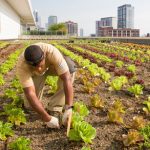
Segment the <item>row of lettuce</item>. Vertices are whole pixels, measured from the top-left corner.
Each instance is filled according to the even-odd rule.
[[[23,92],[17,77],[13,77],[15,78],[11,81],[10,88],[5,90],[4,91],[3,95],[2,95],[4,99],[9,99],[10,101],[9,103],[5,102],[3,104],[3,110],[4,111],[0,112],[0,116],[4,116],[7,118],[7,122],[0,121],[0,139],[4,141],[6,141],[8,137],[8,136],[12,136],[15,134],[13,130],[16,126],[21,126],[19,125],[24,124],[27,122],[25,113],[24,112],[22,108],[23,102],[23,100],[21,96],[22,92]],[[82,140],[86,143],[91,143],[96,134],[96,130],[89,124],[85,121],[83,122],[84,117],[88,114],[84,114],[83,108],[80,112],[75,112],[78,106],[74,108],[75,110],[73,114],[73,130],[72,128],[69,134],[69,139],[72,140],[77,141]],[[0,67],[0,73],[1,71],[0,80],[0,85],[2,86],[6,83],[4,80],[4,76],[15,67],[17,59],[20,54],[25,47],[29,45],[27,42],[24,47],[24,48],[21,49],[16,50],[13,54],[11,54],[8,58]],[[8,147],[9,149],[18,150],[27,150],[31,149],[30,144],[31,146],[31,140],[28,138],[20,136],[12,142],[8,143]],[[57,83],[58,77],[51,77],[49,76],[46,81],[46,84],[50,86],[50,92],[53,93],[57,90]],[[75,121],[76,119],[80,122],[77,123]],[[81,148],[85,150],[86,147]],[[75,136],[77,137],[75,139],[74,135]],[[78,105],[78,103],[74,105]],[[82,104],[80,104],[81,106],[82,107]],[[80,118],[81,119],[78,119],[76,118]]]
[[[0,41],[0,50],[4,48],[8,45],[9,45],[9,42],[4,41]]]
[[[87,59],[83,59],[83,57],[76,55],[65,48],[55,43],[54,45],[61,51],[66,55],[70,56],[74,60],[78,63],[78,65],[83,67],[80,72],[80,74],[85,76],[81,77],[85,89],[88,93],[92,93],[94,86],[88,82],[88,76],[83,70],[89,70],[88,71],[91,76],[96,78],[95,83],[98,86],[101,81],[103,81],[109,85],[109,90],[119,90],[124,87],[125,87],[128,82],[128,80],[125,76],[121,76],[114,79],[110,82],[111,75],[105,71],[105,69],[100,67],[96,64],[92,63]],[[1,130],[2,132],[0,138],[5,141],[8,135],[13,136],[13,130],[11,129],[13,125],[17,126],[22,123],[26,123],[25,115],[22,109],[22,104],[23,100],[18,96],[22,91],[19,82],[16,77],[11,84],[11,89],[5,90],[4,93],[4,97],[12,99],[12,102],[4,106],[4,112],[1,113],[1,115],[6,115],[9,123],[0,122]],[[69,134],[69,139],[76,141],[84,141],[85,145],[81,150],[90,150],[90,144],[92,143],[92,139],[94,139],[96,135],[96,130],[88,123],[84,119],[89,113],[89,111],[85,105],[81,102],[74,103],[74,108],[72,120],[72,128]],[[146,147],[150,146],[149,143],[150,137],[149,133],[150,128],[149,125],[145,126],[143,118],[134,117],[133,124],[137,124],[136,125],[136,130],[132,131],[129,130],[128,135],[124,135],[124,145],[128,146],[137,142],[138,141],[144,140],[144,144],[141,146],[146,146]],[[120,101],[116,101],[112,107],[108,111],[108,116],[110,122],[124,123],[123,122],[122,116],[125,112],[122,105]],[[4,85],[5,81],[4,82],[3,76],[12,69],[14,68],[18,56],[23,49],[17,51],[9,57],[7,61],[1,65],[0,70],[1,73],[0,78],[0,86]],[[10,144],[10,148],[17,150],[17,149],[21,143],[26,150],[30,149],[31,141],[27,138],[23,137],[19,137],[16,141]],[[57,88],[57,83],[58,77],[48,77],[46,83],[51,87],[50,91],[55,92]],[[104,104],[98,97],[98,95],[93,95],[96,96],[91,98],[91,102],[94,107],[100,108],[104,108]],[[134,93],[137,98],[142,92],[142,86],[138,87],[133,87],[140,85],[135,85],[130,87],[129,91]],[[144,102],[145,107],[142,109],[147,113],[145,114],[150,114],[150,98]],[[100,78],[101,80],[99,80],[99,76]],[[132,125],[132,129],[133,127],[134,125]]]
[[[23,123],[26,123],[26,117],[24,112],[22,108],[23,100],[20,96],[20,95],[22,92],[22,88],[17,78],[15,77],[14,77],[9,86],[11,87],[8,89],[4,89],[3,95],[2,96],[5,100],[3,103],[3,108],[1,112],[0,111],[0,116],[4,116],[7,118],[7,122],[0,121],[0,140],[6,141],[9,136],[13,136],[15,133],[13,129],[14,128],[17,126],[19,126]],[[0,69],[0,86],[2,87],[8,82],[4,80],[6,74],[14,68],[16,64],[17,59],[20,54],[24,49],[24,48],[28,46],[29,44],[27,41],[25,44],[24,42],[24,47],[20,49],[18,49],[12,54],[11,54],[5,62],[1,64]],[[8,144],[8,149],[17,150],[29,150],[30,148],[29,146],[31,143],[30,139],[26,138],[27,137],[20,136],[13,141],[9,143]],[[3,48],[4,47],[7,45],[3,44]]]
[[[62,53],[70,57],[76,62],[77,62],[79,66],[83,66],[81,67],[90,73],[85,73],[81,68],[80,74],[82,74],[85,76],[80,77],[82,81],[80,81],[84,83],[84,88],[90,95],[94,91],[93,87],[95,87],[93,80],[92,81],[93,77],[97,78],[96,80],[96,84],[100,87],[100,83],[99,79],[100,79],[109,85],[109,89],[110,91],[114,90],[118,91],[119,90],[128,83],[128,79],[124,76],[121,76],[116,78],[111,81],[110,80],[111,77],[109,73],[106,72],[104,68],[98,67],[98,65],[90,62],[88,59],[83,59],[83,57],[79,56],[68,50],[62,46],[56,43],[53,43]],[[131,130],[129,130],[128,135],[123,135],[123,141],[125,146],[128,146],[132,144],[135,144],[136,142],[145,140],[143,146],[149,147],[149,136],[150,132],[146,132],[149,130],[150,126],[149,124],[147,125],[142,117],[133,117],[133,122],[131,126]],[[108,109],[108,118],[110,122],[121,123],[125,124],[124,123],[122,117],[122,115],[126,112],[121,108],[123,108],[122,104],[120,101],[116,100],[116,101],[112,107]],[[130,87],[127,89],[137,97],[142,93],[143,86],[136,84]],[[97,96],[99,95],[93,95],[95,96],[91,97],[91,102],[94,107],[104,107],[104,102]],[[144,107],[142,108],[146,115],[149,115],[150,111],[150,97],[146,97],[148,98],[143,102]],[[140,135],[144,133],[145,139]],[[92,78],[88,77],[92,75]]]
[[[111,74],[104,69],[104,67],[100,67],[95,63],[90,63],[92,62],[88,59],[83,59],[83,57],[75,54],[69,50],[68,50],[64,47],[60,45],[56,44],[54,45],[60,50],[66,55],[67,55],[77,62],[79,64],[84,68],[88,69],[93,76],[97,76],[99,77],[106,83],[110,86],[109,90],[113,90],[118,91],[124,89],[122,88],[126,88],[129,92],[133,94],[137,97],[142,94],[143,94],[143,90],[144,86],[143,86],[142,82],[137,82],[142,84],[138,84],[136,83],[137,79],[135,70],[136,70],[135,66],[131,65],[128,66],[128,70],[134,74],[134,75],[129,81],[128,78],[126,76],[122,75],[118,77],[118,76],[114,78]]]

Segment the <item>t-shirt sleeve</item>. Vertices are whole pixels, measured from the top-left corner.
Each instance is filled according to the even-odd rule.
[[[18,65],[17,66],[17,73],[16,71],[17,75],[18,79],[19,79],[20,83],[21,84],[23,88],[29,87],[34,85],[30,72],[26,69]]]
[[[68,65],[67,64],[64,58],[63,57],[63,56],[59,51],[57,48],[53,47],[53,50],[51,58],[50,58],[52,63],[53,63],[54,66],[58,75],[64,74],[65,72],[69,71]]]

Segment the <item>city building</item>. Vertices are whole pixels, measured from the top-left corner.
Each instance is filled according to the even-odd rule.
[[[147,32],[146,37],[150,37],[150,33],[148,33]]]
[[[57,24],[57,16],[49,16],[48,19],[48,27],[54,24]]]
[[[0,40],[5,39],[17,39],[22,33],[27,31],[27,28],[29,31],[31,27],[36,25],[35,24],[35,23],[32,11],[30,0],[6,0],[0,0]],[[24,7],[21,7],[22,6]]]
[[[118,28],[129,28],[134,29],[134,6],[133,8],[130,4],[127,4],[123,5],[119,7],[118,8]]]
[[[71,21],[67,21],[69,22],[65,22],[67,29],[67,34],[71,36],[78,36],[78,24]]]
[[[99,36],[102,37],[139,37],[140,33],[140,30],[138,29],[132,29],[126,28],[120,29],[122,28],[118,29],[114,29],[111,27],[100,27],[99,32]]]
[[[38,16],[38,21],[37,26],[38,28],[42,28],[41,20],[41,16]]]
[[[37,24],[38,20],[39,20],[38,15],[38,11],[36,10],[34,10],[33,13],[36,24]]]
[[[96,21],[96,36],[97,36],[101,35],[99,34],[99,30],[101,26],[101,21]]]
[[[106,18],[101,18],[100,21],[96,21],[96,36],[99,36],[99,28],[102,27],[113,27],[115,30],[117,27],[117,21],[116,17],[104,17]]]
[[[84,33],[83,28],[80,28],[80,37],[83,37],[84,35]]]
[[[34,10],[33,12],[36,24],[36,28],[39,29],[41,28],[41,16],[40,18],[39,14],[37,10]]]
[[[110,27],[117,28],[117,21],[116,17],[107,17],[105,18],[101,18],[101,27]]]
[[[48,23],[45,23],[45,29],[47,32],[48,28]]]

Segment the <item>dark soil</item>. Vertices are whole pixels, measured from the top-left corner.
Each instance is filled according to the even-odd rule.
[[[86,93],[83,89],[84,85],[83,86],[77,76],[74,85],[74,101],[78,101],[82,100],[86,104],[90,111],[90,115],[85,119],[94,126],[96,129],[97,134],[95,140],[94,138],[93,143],[91,146],[91,150],[138,150],[139,148],[138,144],[127,147],[124,146],[122,140],[122,134],[127,134],[128,129],[124,125],[112,123],[108,122],[108,118],[107,115],[108,109],[112,104],[115,100],[120,99],[122,102],[126,110],[124,117],[124,121],[126,125],[130,125],[131,121],[134,116],[142,116],[146,122],[150,122],[150,116],[145,115],[142,110],[143,107],[142,102],[147,98],[149,94],[150,80],[150,74],[148,70],[143,66],[138,67],[138,72],[139,77],[143,77],[145,81],[145,87],[148,89],[144,91],[144,94],[137,99],[127,94],[124,90],[117,92],[112,92],[108,91],[108,87],[105,83],[101,83],[100,85],[95,88],[95,92],[91,94]],[[76,142],[70,141],[66,136],[66,128],[61,126],[61,129],[48,129],[35,112],[25,110],[27,119],[27,123],[18,127],[14,127],[15,134],[13,137],[9,137],[7,141],[0,141],[0,150],[4,150],[8,149],[7,147],[8,143],[9,143],[15,139],[20,136],[24,136],[30,138],[32,142],[31,146],[32,150],[80,150],[84,144],[83,142]],[[1,108],[5,102],[9,102],[9,100],[4,99],[2,96],[5,89],[9,88],[11,80],[14,78],[15,74],[15,68],[5,76],[6,84],[2,87],[0,87],[1,94],[0,101]],[[94,94],[98,94],[105,102],[105,109],[97,109],[92,107],[90,101],[90,97],[94,95]],[[43,99],[44,104],[48,99],[51,95],[47,94],[49,87],[46,86],[46,88]],[[1,57],[1,62],[4,62],[10,53],[5,53],[6,57]],[[0,120],[5,120],[7,119],[1,116]],[[14,46],[14,50],[17,48]]]
[[[9,55],[16,50],[20,48],[22,48],[22,44],[10,44],[8,45],[7,46],[7,47],[0,49],[0,64],[4,62],[4,60],[6,60]]]

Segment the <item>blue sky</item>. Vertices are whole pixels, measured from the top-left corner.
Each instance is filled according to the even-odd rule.
[[[79,30],[82,27],[84,31],[84,35],[88,35],[92,33],[95,33],[95,21],[98,20],[103,17],[117,17],[117,7],[122,5],[125,4],[131,4],[135,9],[134,26],[135,28],[139,28],[141,31],[141,35],[148,33],[150,33],[150,0],[31,0],[32,8],[38,10],[39,14],[41,17],[42,22],[42,26],[44,26],[48,19],[48,16],[53,15],[57,16],[58,20],[58,22],[63,22],[71,20],[77,23],[78,23]]]

